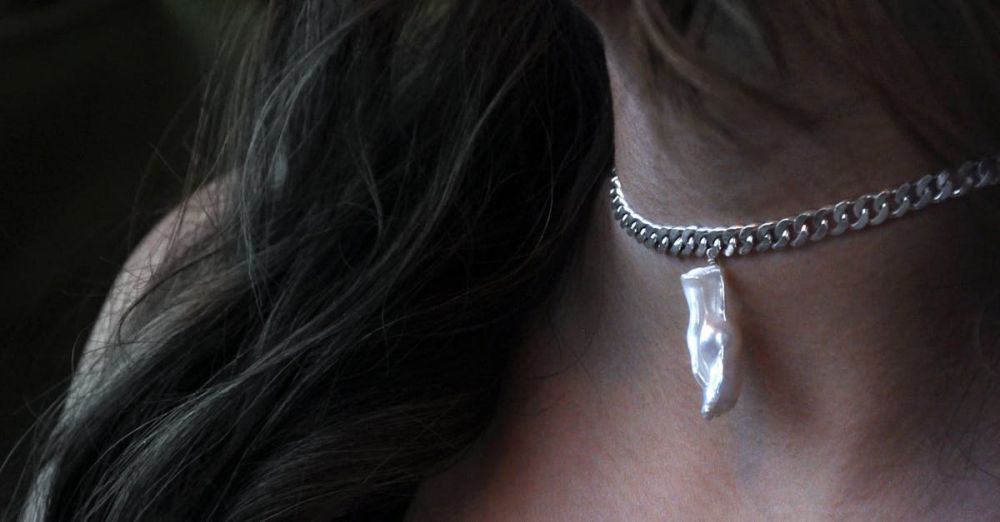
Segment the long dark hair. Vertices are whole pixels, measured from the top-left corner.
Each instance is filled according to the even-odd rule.
[[[114,342],[101,354],[110,375],[58,423],[44,449],[39,490],[45,520],[253,520],[400,517],[419,482],[453,462],[482,431],[494,408],[509,350],[557,287],[612,158],[609,89],[598,32],[570,0],[508,1],[272,0],[251,10],[249,36],[238,39],[238,73],[210,98],[192,173],[212,183],[217,200],[196,239],[179,238],[142,296],[122,319]],[[998,8],[971,1],[875,2],[801,2],[802,20],[832,58],[850,62],[920,136],[935,125],[912,117],[885,66],[918,70],[920,47],[934,47],[924,79],[937,80],[942,92],[969,94],[943,101],[987,146],[1000,137]],[[623,2],[579,1],[592,10],[632,5],[641,14],[633,30],[649,51],[651,76],[675,81],[675,93],[709,102],[758,97],[759,92],[705,58],[694,20],[722,13],[727,28],[768,52],[766,2],[634,0]],[[900,31],[866,38],[857,19]]]
[[[180,238],[141,300],[125,316],[115,343],[100,354],[122,372],[95,391],[53,435],[45,455],[51,474],[43,491],[47,520],[297,520],[311,516],[399,515],[416,485],[473,440],[491,414],[508,348],[556,283],[571,251],[568,239],[582,224],[583,210],[611,162],[610,111],[600,43],[589,23],[567,2],[273,0],[252,14],[249,34],[240,38],[239,70],[206,120],[194,172],[212,177],[218,201],[195,240]]]

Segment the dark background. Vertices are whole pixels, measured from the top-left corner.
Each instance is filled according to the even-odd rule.
[[[30,442],[29,429],[43,410],[64,391],[76,358],[115,274],[136,240],[179,197],[202,83],[214,55],[219,29],[219,3],[211,0],[0,0],[0,457],[10,455],[0,473],[0,513],[10,498]]]

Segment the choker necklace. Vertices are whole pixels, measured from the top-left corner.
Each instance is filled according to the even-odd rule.
[[[966,162],[956,169],[927,175],[893,189],[869,194],[779,220],[741,226],[719,227],[661,225],[651,222],[634,211],[625,199],[618,176],[612,169],[610,197],[615,219],[630,236],[655,252],[681,257],[691,256],[707,258],[707,265],[685,272],[680,279],[690,314],[686,337],[693,375],[702,390],[701,416],[709,419],[726,412],[734,406],[739,394],[742,370],[743,350],[737,319],[727,307],[726,287],[720,262],[723,258],[799,248],[813,242],[874,226],[943,201],[963,196],[974,190],[997,184],[1000,180],[1000,154],[985,160]]]

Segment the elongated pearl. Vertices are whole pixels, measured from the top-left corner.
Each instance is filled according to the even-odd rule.
[[[727,312],[724,277],[720,266],[715,263],[683,273],[681,283],[690,314],[686,337],[693,375],[702,389],[702,400],[701,413],[707,420],[725,413],[735,405],[739,394],[742,375],[742,346],[739,329]]]

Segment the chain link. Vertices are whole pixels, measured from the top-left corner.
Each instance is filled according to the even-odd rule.
[[[625,199],[618,176],[612,171],[610,196],[615,218],[623,229],[640,243],[658,252],[670,255],[706,257],[710,259],[795,248],[849,231],[856,231],[881,224],[936,203],[963,196],[974,190],[998,184],[1000,180],[1000,154],[984,160],[966,162],[957,169],[926,175],[913,182],[907,182],[894,189],[863,195],[857,198],[775,221],[740,226],[722,227],[672,226],[652,223],[634,211]]]

